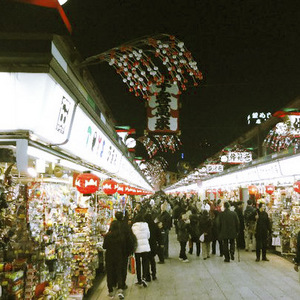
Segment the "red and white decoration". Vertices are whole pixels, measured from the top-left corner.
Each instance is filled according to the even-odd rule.
[[[75,185],[78,191],[83,194],[90,194],[94,193],[99,190],[100,181],[99,177],[96,176],[96,175],[89,173],[82,173],[77,176],[75,180]]]
[[[115,194],[118,190],[118,183],[116,181],[109,179],[107,180],[105,180],[102,185],[102,189],[105,194],[110,195]]]
[[[293,186],[294,191],[298,193],[300,193],[300,181],[296,181]]]
[[[268,185],[265,187],[266,193],[267,193],[271,195],[274,193],[275,189],[276,188],[272,185]]]

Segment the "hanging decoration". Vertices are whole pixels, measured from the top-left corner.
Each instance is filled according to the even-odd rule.
[[[162,157],[159,156],[154,158],[147,160],[149,161],[142,162],[140,166],[141,170],[145,176],[153,186],[156,186],[161,187],[165,180],[165,170],[167,169],[168,165],[167,161]]]
[[[146,149],[147,152],[150,158],[152,158],[158,152],[159,148],[156,143],[153,142],[149,136],[141,136],[136,140],[142,143]]]
[[[82,173],[77,176],[75,180],[75,185],[78,191],[83,194],[90,194],[94,193],[99,190],[100,181],[99,177],[96,176],[96,175],[89,173]]]
[[[258,189],[257,186],[253,185],[250,185],[248,188],[249,195],[256,195],[258,193]]]
[[[293,112],[279,111],[275,113],[274,112],[273,116],[283,119],[283,121],[276,124],[276,126],[271,130],[269,132],[264,141],[263,145],[268,148],[276,152],[287,149],[287,148],[292,147],[295,152],[299,149],[300,145],[300,112]]]
[[[177,135],[154,135],[154,137],[158,144],[161,151],[165,152],[170,151],[173,153],[177,151],[182,143],[180,139]]]
[[[94,56],[88,58],[83,62],[82,66],[86,66],[106,62],[115,69],[117,73],[121,76],[123,81],[127,86],[129,91],[134,93],[138,98],[140,96],[146,100],[150,99],[152,86],[159,86],[167,80],[168,81],[178,85],[178,94],[186,90],[188,81],[192,81],[195,86],[198,86],[198,81],[203,79],[202,73],[198,70],[197,63],[193,58],[191,52],[189,52],[182,41],[178,40],[175,36],[166,34],[160,34],[158,35],[144,37],[124,44]]]
[[[267,193],[271,195],[274,193],[275,189],[276,188],[272,185],[268,185],[265,187],[266,193]]]
[[[293,184],[293,188],[295,192],[300,193],[300,181],[297,181]]]
[[[118,188],[118,183],[116,181],[109,179],[107,180],[105,180],[102,185],[102,189],[105,194],[110,195],[115,194],[117,192]]]

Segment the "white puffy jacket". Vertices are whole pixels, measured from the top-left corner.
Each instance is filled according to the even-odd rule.
[[[150,252],[150,245],[149,243],[150,233],[148,225],[146,222],[137,222],[132,225],[132,230],[135,235],[137,239],[137,247],[135,252],[138,253],[146,252]]]

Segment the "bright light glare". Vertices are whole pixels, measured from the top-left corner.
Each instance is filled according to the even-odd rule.
[[[58,1],[60,5],[64,5],[68,0],[58,0]]]
[[[33,168],[28,168],[27,170],[28,174],[32,177],[36,177],[37,175],[37,173],[35,169]]]

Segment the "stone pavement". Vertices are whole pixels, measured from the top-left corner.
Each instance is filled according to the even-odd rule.
[[[154,300],[158,299],[167,300],[183,300],[188,299],[203,300],[210,299],[217,300],[226,299],[235,300],[247,299],[251,300],[255,299],[272,300],[276,299],[293,300],[300,299],[300,285],[298,273],[294,271],[292,263],[285,259],[275,254],[268,253],[269,262],[261,261],[255,263],[255,252],[247,252],[240,249],[240,260],[239,262],[237,252],[235,260],[228,263],[224,263],[223,258],[217,255],[212,255],[206,260],[196,256],[188,254],[189,263],[184,263],[178,260],[179,250],[179,245],[173,228],[170,232],[170,258],[165,260],[165,264],[157,264],[157,275],[158,279],[149,283],[147,288],[135,286],[136,279],[135,275],[128,274],[127,281],[128,288],[124,293],[125,299],[136,300]],[[109,299],[106,284],[106,277],[100,283],[98,287],[95,287],[94,292],[88,299],[93,300]],[[113,299],[118,299],[117,293]]]

